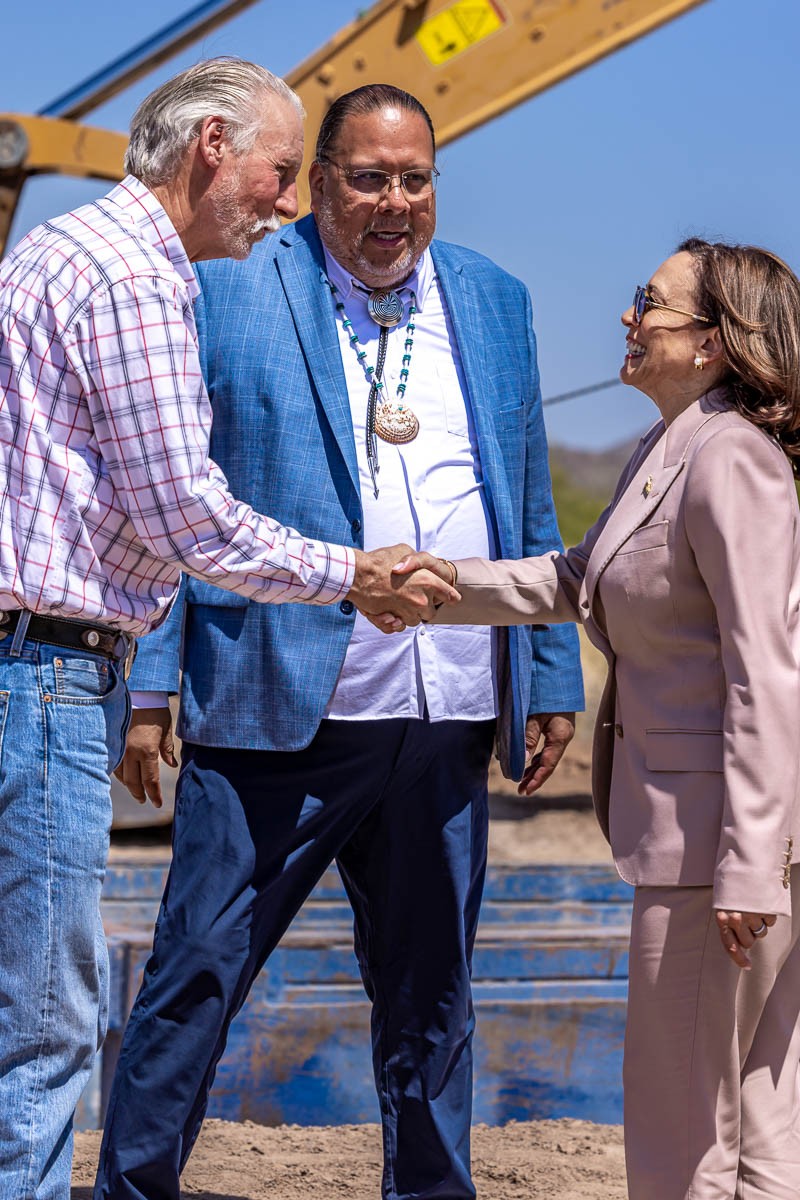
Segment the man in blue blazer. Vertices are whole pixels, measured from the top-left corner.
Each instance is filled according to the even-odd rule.
[[[196,1137],[228,1028],[264,961],[331,860],[336,858],[354,910],[356,954],[372,1006],[373,1055],[384,1137],[385,1200],[474,1197],[469,1160],[473,1016],[469,971],[486,863],[488,764],[495,740],[505,774],[518,779],[543,734],[545,746],[522,777],[529,793],[551,772],[573,732],[573,711],[583,703],[577,645],[572,631],[520,628],[496,631],[421,625],[385,639],[345,601],[333,610],[259,605],[188,578],[182,612],[142,644],[132,683],[139,691],[176,692],[182,666],[180,729],[185,751],[176,800],[173,862],[145,979],[127,1029],[109,1107],[96,1196],[178,1200],[178,1177]],[[439,554],[518,558],[560,546],[551,495],[529,297],[524,286],[477,253],[432,240],[435,221],[434,135],[429,116],[416,99],[393,87],[372,84],[335,101],[323,123],[310,176],[313,215],[273,235],[244,265],[203,265],[197,315],[205,377],[214,409],[211,451],[237,494],[311,536],[368,547],[404,541]],[[138,712],[123,777],[136,795],[158,799],[157,753],[172,757],[166,710]]]

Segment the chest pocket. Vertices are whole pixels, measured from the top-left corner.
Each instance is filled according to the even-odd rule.
[[[666,546],[668,538],[669,524],[668,520],[643,526],[636,529],[617,551],[617,557]]]

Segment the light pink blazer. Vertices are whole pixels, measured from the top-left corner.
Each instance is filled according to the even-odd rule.
[[[800,542],[797,499],[789,463],[777,444],[729,407],[722,389],[694,403],[667,428],[660,421],[643,439],[621,477],[614,498],[580,546],[565,553],[518,561],[462,560],[458,565],[461,605],[439,610],[438,622],[509,624],[582,621],[588,636],[607,658],[609,673],[595,728],[593,767],[594,806],[622,877],[635,885],[713,885],[716,908],[789,913],[789,863],[800,858],[798,785],[800,754]]]

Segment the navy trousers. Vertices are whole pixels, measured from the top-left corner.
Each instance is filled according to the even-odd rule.
[[[388,1200],[469,1200],[476,1195],[470,1175],[473,1010],[470,985],[471,959],[485,872],[487,841],[487,774],[495,722],[396,720],[362,722],[324,721],[309,748],[294,752],[232,750],[186,745],[177,789],[172,863],[156,926],[153,951],[125,1033],[107,1115],[94,1200],[179,1200],[179,1178],[199,1131],[230,1022],[244,1002],[255,977],[332,859],[336,859],[354,911],[355,947],[363,982],[372,1005],[372,1051],[384,1140],[383,1196]]]

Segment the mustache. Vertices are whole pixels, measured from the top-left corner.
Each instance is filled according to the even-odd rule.
[[[279,217],[273,213],[270,217],[257,221],[252,228],[252,233],[258,233],[263,230],[267,232],[276,232],[281,226],[281,222]]]

